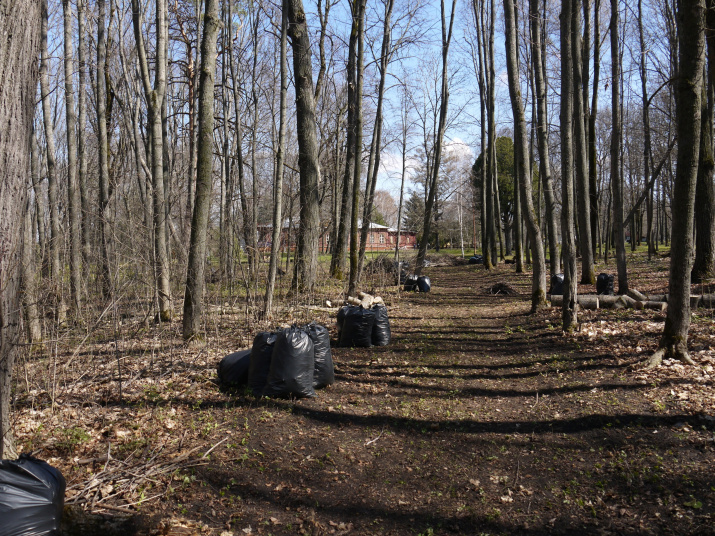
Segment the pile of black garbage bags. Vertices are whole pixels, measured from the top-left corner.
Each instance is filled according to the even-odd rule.
[[[360,347],[385,346],[390,343],[391,335],[389,319],[386,305],[377,304],[369,308],[350,305],[341,307],[337,315],[338,335],[339,347]]]
[[[429,292],[431,289],[431,283],[430,278],[426,276],[421,276],[411,275],[406,278],[404,285],[404,290],[409,292],[410,291]]]
[[[252,349],[229,354],[218,364],[218,379],[222,386],[235,388],[245,386],[257,397],[265,396],[279,398],[300,398],[317,396],[315,390],[334,384],[334,367],[330,347],[330,338],[328,328],[319,324],[311,323],[303,327],[293,326],[272,332],[262,332],[255,336]]]
[[[0,536],[53,536],[59,534],[64,504],[65,480],[59,470],[38,459],[22,454],[18,460],[0,460]]]

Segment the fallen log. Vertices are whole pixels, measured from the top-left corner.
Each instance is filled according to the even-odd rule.
[[[585,309],[590,310],[597,310],[599,307],[599,296],[591,295],[578,295],[577,298],[577,302],[579,306]],[[552,306],[557,307],[563,307],[563,295],[551,295],[551,302]]]
[[[635,289],[629,289],[626,294],[628,296],[633,299],[637,301],[644,301],[642,302],[648,301],[648,300],[647,296],[646,296],[637,290]]]
[[[654,310],[662,312],[667,309],[667,303],[662,301],[636,301],[635,307],[640,310],[645,309]]]
[[[599,295],[600,303],[600,307],[609,309],[614,308],[616,303],[620,298],[620,296],[612,295]]]
[[[715,309],[715,294],[703,294],[701,299],[700,306],[700,307],[713,309],[714,307]]]

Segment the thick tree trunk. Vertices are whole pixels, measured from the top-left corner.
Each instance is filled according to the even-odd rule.
[[[577,281],[574,201],[573,172],[573,133],[571,121],[574,112],[573,107],[573,96],[575,91],[581,91],[574,86],[573,73],[573,65],[574,59],[572,53],[573,22],[572,11],[575,7],[573,0],[563,0],[560,17],[561,61],[561,70],[562,74],[561,89],[562,94],[560,111],[561,119],[561,143],[562,209],[561,219],[562,225],[562,232],[564,276],[564,287],[562,311],[563,330],[568,333],[574,330],[577,324]]]
[[[593,52],[593,87],[591,105],[588,121],[589,181],[589,197],[591,213],[592,249],[595,258],[597,245],[601,254],[600,239],[600,228],[597,154],[596,123],[600,76],[600,0],[596,0],[594,11]]]
[[[691,320],[690,289],[690,276],[692,267],[694,202],[698,169],[701,123],[701,105],[705,49],[705,0],[680,0],[678,15],[679,57],[677,87],[676,116],[678,147],[676,174],[673,189],[672,211],[679,216],[673,218],[671,248],[668,308],[663,334],[659,343],[659,349],[648,362],[648,368],[657,366],[665,354],[677,358],[687,363],[694,364],[687,351],[689,325]]]
[[[695,256],[691,276],[692,282],[700,282],[715,275],[715,189],[713,183],[713,171],[715,164],[713,153],[713,116],[715,104],[715,1],[707,0],[706,31],[706,40],[708,57],[706,71],[707,75],[704,85],[706,96],[702,103],[701,136],[698,172],[695,202],[695,233],[696,237],[695,248]]]
[[[529,166],[529,153],[527,145],[526,124],[521,96],[519,74],[517,67],[518,44],[517,39],[515,6],[512,0],[504,0],[505,25],[508,79],[512,111],[515,121],[516,139],[517,143],[515,148],[518,153],[516,174],[519,176],[520,188],[514,195],[520,195],[521,199],[528,236],[533,255],[532,290],[531,308],[533,312],[542,307],[546,306],[546,284],[545,263],[542,239],[533,204],[531,173]],[[515,225],[521,225],[516,220]]]
[[[216,42],[220,24],[218,16],[218,0],[205,0],[204,29],[201,47],[201,60],[199,90],[198,156],[197,167],[196,196],[192,220],[186,287],[183,308],[183,336],[185,340],[196,338],[199,334],[202,321],[208,221],[211,204],[213,161],[214,95],[216,63]]]
[[[12,375],[19,342],[19,328],[20,298],[19,291],[23,212],[25,205],[29,168],[32,130],[38,74],[37,63],[41,40],[41,2],[37,0],[0,0],[0,34],[3,44],[0,48],[0,124],[4,125],[0,140],[0,257],[0,271],[2,283],[0,287],[0,458],[14,457],[15,452],[10,423],[10,405],[12,385]]]
[[[354,95],[355,103],[354,127],[355,131],[355,142],[352,184],[352,203],[350,233],[350,271],[348,289],[348,295],[353,295],[357,292],[359,261],[359,224],[358,220],[360,195],[359,196],[362,164],[363,105],[362,107],[364,76],[364,35],[366,0],[352,0],[351,7],[353,22],[353,31],[357,31],[356,38],[357,52],[355,62],[355,81],[356,87]]]
[[[585,108],[588,104],[585,100],[584,89],[588,87],[584,82],[581,34],[581,11],[580,0],[573,0],[572,17],[572,36],[571,40],[573,68],[573,81],[574,87],[573,96],[574,130],[575,182],[577,195],[578,219],[581,256],[581,283],[588,284],[594,284],[596,279],[594,265],[591,228],[590,208],[587,137],[586,133],[587,115]]]
[[[283,8],[288,12],[289,32],[293,54],[293,63],[296,97],[297,127],[299,150],[300,188],[300,225],[296,255],[296,276],[292,287],[301,292],[311,292],[316,282],[319,229],[319,176],[318,143],[316,131],[314,93],[312,74],[312,63],[310,41],[302,0],[283,0]]]

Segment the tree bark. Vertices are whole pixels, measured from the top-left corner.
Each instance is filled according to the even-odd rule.
[[[67,143],[68,212],[69,226],[70,258],[70,285],[72,305],[75,311],[79,311],[81,302],[81,264],[80,201],[77,182],[77,143],[75,102],[73,81],[74,69],[72,33],[72,12],[70,0],[63,0],[64,52],[64,65]]]
[[[319,229],[319,175],[318,144],[316,130],[314,92],[312,73],[312,63],[310,41],[302,0],[283,0],[283,9],[287,9],[289,25],[288,35],[290,36],[293,53],[293,66],[296,96],[297,127],[299,150],[300,188],[300,225],[296,255],[296,273],[292,287],[300,292],[311,292],[316,284]]]
[[[648,369],[659,365],[664,355],[668,355],[690,364],[694,364],[687,351],[688,333],[691,319],[690,288],[690,277],[692,265],[694,202],[697,178],[700,143],[702,86],[705,57],[705,0],[680,0],[677,17],[679,30],[678,34],[679,54],[676,101],[676,120],[678,140],[678,149],[676,173],[673,189],[673,214],[677,214],[672,223],[668,308],[663,332],[658,349],[648,362]]]
[[[588,162],[588,156],[586,126],[587,113],[585,109],[587,105],[584,89],[588,87],[584,80],[584,61],[582,57],[581,20],[580,0],[573,0],[572,15],[572,39],[571,37],[574,89],[573,93],[574,133],[575,179],[577,198],[579,231],[581,258],[581,284],[594,284],[596,279],[594,265],[594,258],[592,246]]]
[[[691,274],[691,281],[697,283],[715,275],[715,189],[713,183],[713,172],[715,165],[713,153],[713,116],[715,105],[715,1],[707,0],[706,29],[707,60],[706,77],[704,88],[706,95],[702,102],[701,137],[698,172],[695,201],[695,257]]]
[[[274,203],[273,210],[273,224],[271,244],[271,250],[263,314],[265,318],[271,318],[276,276],[279,260],[282,225],[282,204],[285,154],[287,122],[287,99],[288,83],[287,60],[287,31],[288,25],[287,14],[285,10],[282,11],[280,41],[280,92],[278,145],[275,169],[273,199]]]
[[[47,149],[46,155],[48,184],[48,197],[50,221],[50,242],[49,247],[51,290],[55,318],[60,324],[65,321],[65,305],[62,293],[62,279],[60,259],[60,246],[61,242],[57,171],[56,160],[56,151],[49,76],[48,27],[48,0],[42,0],[42,25],[41,29],[42,43],[42,49],[40,71],[40,81],[43,119]]]
[[[150,130],[153,192],[153,214],[155,261],[155,284],[158,304],[157,318],[162,322],[171,321],[173,310],[171,294],[167,240],[167,227],[164,167],[164,139],[162,112],[166,95],[167,73],[167,51],[168,31],[167,8],[166,0],[157,0],[156,5],[155,29],[156,35],[154,70],[154,86],[152,87],[146,50],[142,33],[141,14],[139,0],[132,0],[132,17],[142,82],[147,103]]]
[[[618,294],[625,294],[628,290],[628,283],[624,231],[623,210],[623,179],[621,171],[621,76],[620,69],[621,65],[620,54],[619,31],[620,21],[618,0],[611,0],[611,19],[610,26],[612,77],[611,83],[612,91],[612,125],[611,148],[611,181],[613,192],[613,230],[615,234],[615,252],[618,275]]]
[[[77,135],[78,165],[78,184],[80,196],[81,211],[82,261],[84,278],[88,280],[91,255],[91,231],[90,214],[92,213],[87,186],[88,173],[87,168],[87,155],[86,142],[87,134],[85,129],[87,122],[87,100],[86,96],[87,60],[85,0],[77,0],[78,38],[78,127]]]
[[[98,181],[99,185],[98,216],[100,232],[101,268],[100,276],[103,299],[108,299],[112,293],[108,245],[109,238],[107,212],[110,196],[109,167],[108,158],[109,148],[107,120],[107,92],[105,72],[106,58],[107,51],[106,46],[106,0],[97,0],[98,21],[96,83],[96,104],[97,114],[99,173]]]
[[[37,62],[41,41],[41,2],[37,0],[0,0],[0,34],[3,44],[0,48],[0,124],[4,125],[0,140],[0,231],[0,287],[0,458],[14,457],[15,452],[10,423],[10,406],[13,370],[18,348],[20,301],[19,289],[23,217],[29,170],[31,140],[38,72]]]
[[[573,65],[574,59],[572,53],[573,22],[572,11],[575,7],[573,0],[563,0],[560,17],[561,61],[562,80],[561,85],[561,144],[562,212],[561,218],[562,228],[562,239],[564,274],[564,287],[562,311],[562,318],[563,330],[568,333],[574,330],[577,324],[577,281],[574,200],[573,175],[573,131],[571,122],[574,111],[573,106],[573,96],[575,91],[581,90],[574,85],[573,74]]]
[[[520,195],[529,240],[533,255],[532,290],[531,308],[532,312],[546,306],[546,282],[544,253],[540,230],[537,221],[533,203],[531,172],[529,165],[529,153],[527,145],[527,137],[526,124],[521,96],[519,74],[517,67],[518,44],[517,40],[515,4],[513,0],[504,0],[507,69],[509,82],[509,89],[512,111],[514,118],[517,144],[515,149],[518,153],[516,174],[519,176],[520,188],[514,195]],[[515,221],[516,226],[521,222]]]
[[[186,286],[183,309],[183,338],[189,340],[199,336],[203,310],[204,277],[206,258],[208,221],[211,203],[213,160],[214,96],[216,61],[216,42],[220,24],[218,16],[218,0],[205,0],[204,29],[201,47],[201,60],[199,90],[198,152],[197,169],[196,192],[192,221]]]
[[[530,0],[531,35],[532,51],[532,60],[534,72],[537,106],[537,139],[540,162],[540,172],[544,195],[551,275],[559,272],[559,257],[557,237],[556,206],[553,181],[551,175],[548,136],[548,120],[546,86],[541,44],[542,40],[541,14],[538,7],[539,0]]]

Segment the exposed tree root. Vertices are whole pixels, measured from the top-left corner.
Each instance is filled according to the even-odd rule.
[[[659,348],[651,357],[647,359],[644,366],[644,370],[651,370],[661,365],[666,354],[678,359],[682,362],[689,365],[698,365],[689,355],[687,349],[683,348],[679,345],[671,345],[673,346]]]

